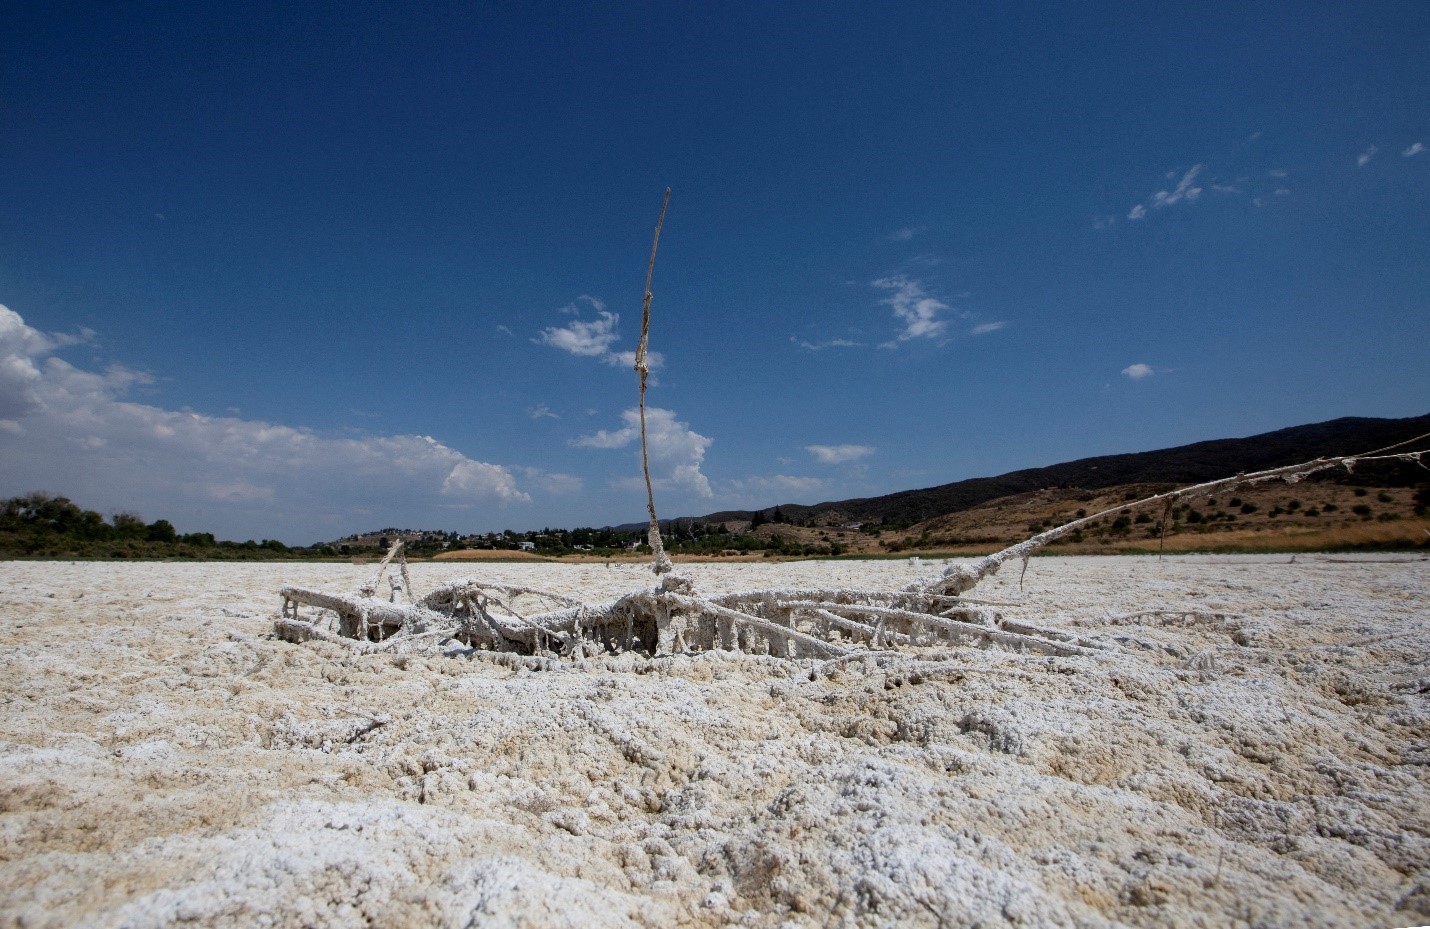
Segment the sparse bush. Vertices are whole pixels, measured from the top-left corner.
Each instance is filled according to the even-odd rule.
[[[1362,497],[1366,496],[1368,492],[1365,488],[1358,487],[1353,490],[1354,495],[1358,497]]]
[[[1352,512],[1364,519],[1370,518],[1372,511],[1371,507],[1365,504],[1358,504],[1352,507]]]
[[[1325,503],[1321,508],[1323,513],[1332,513],[1338,511],[1338,506],[1333,503]]]
[[[1249,515],[1258,511],[1259,507],[1253,503],[1243,503],[1240,508],[1240,512],[1245,515]]]
[[[1389,493],[1382,491],[1377,494],[1377,500],[1382,503],[1389,503],[1393,502],[1393,498]]]

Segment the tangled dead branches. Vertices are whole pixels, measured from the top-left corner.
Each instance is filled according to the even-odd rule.
[[[962,596],[1013,559],[1026,563],[1037,551],[1076,529],[1115,512],[1111,509],[1076,519],[982,558],[952,565],[901,590],[762,590],[711,597],[699,596],[691,579],[676,573],[662,546],[645,452],[644,411],[651,275],[669,196],[667,189],[653,243],[645,290],[642,335],[636,358],[642,414],[642,462],[647,485],[652,566],[659,584],[603,605],[591,605],[551,592],[470,578],[450,583],[414,600],[401,541],[395,543],[373,577],[354,597],[285,586],[282,611],[274,626],[280,638],[298,642],[321,638],[366,651],[436,652],[457,648],[519,655],[580,658],[628,651],[654,656],[716,650],[833,661],[895,653],[916,653],[932,659],[927,649],[961,644],[1061,657],[1092,656],[1110,645],[1012,620]],[[1424,436],[1364,455],[1313,461],[1224,478],[1117,505],[1115,511],[1169,506],[1180,498],[1267,481],[1296,482],[1319,471],[1385,459],[1420,461],[1423,451],[1381,454],[1430,437]],[[375,596],[385,574],[392,589],[388,601]],[[318,610],[308,619],[299,614],[304,606]]]

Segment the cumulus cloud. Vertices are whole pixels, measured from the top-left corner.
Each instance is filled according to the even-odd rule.
[[[597,311],[595,319],[574,319],[566,326],[544,328],[533,341],[559,349],[580,357],[590,357],[612,366],[634,367],[634,351],[617,351],[613,347],[620,337],[615,328],[619,322],[619,315],[605,310],[605,303],[594,297],[584,295],[578,299],[578,303],[585,303]],[[648,352],[648,362],[651,369],[656,370],[663,366],[663,356],[658,352]],[[581,311],[576,302],[561,308],[560,312],[577,316]]]
[[[1139,220],[1145,217],[1147,213],[1147,209],[1141,203],[1133,206],[1127,215],[1127,219],[1134,221]]]
[[[1151,366],[1144,363],[1135,363],[1123,369],[1121,373],[1125,376],[1133,380],[1140,380],[1152,376],[1155,372]]]
[[[340,521],[363,506],[390,504],[391,511],[408,513],[449,503],[510,503],[530,500],[506,467],[473,459],[427,436],[403,435],[350,438],[325,437],[310,430],[232,416],[212,416],[134,402],[126,396],[133,386],[153,381],[148,375],[115,364],[100,372],[78,369],[53,353],[87,336],[56,336],[33,329],[15,312],[0,306],[0,421],[0,458],[6,462],[0,492],[10,494],[42,489],[65,493],[89,507],[152,508],[181,523],[183,512],[203,512],[204,524],[193,528],[229,533],[246,526],[286,533],[294,542],[314,541],[293,534],[318,530],[306,514],[321,513]],[[342,532],[358,528],[343,522]]]
[[[528,409],[527,413],[530,418],[535,419],[547,418],[560,419],[559,415],[554,412],[544,403],[540,403]]]
[[[701,470],[706,449],[713,443],[712,439],[694,432],[687,423],[677,420],[675,411],[654,407],[646,407],[646,433],[650,459],[657,474],[652,481],[663,487],[691,491],[705,497],[713,496],[710,482]],[[578,437],[571,442],[574,446],[601,449],[617,449],[634,445],[639,449],[640,433],[640,414],[638,408],[630,408],[622,412],[623,427],[615,430],[599,430],[594,434]]]
[[[1417,141],[1402,151],[1401,153],[1403,157],[1411,157],[1418,156],[1426,150],[1425,145],[1421,142]]]
[[[993,321],[976,325],[970,330],[972,335],[979,335],[991,333],[1002,329],[1006,327],[1007,321]]]
[[[1356,157],[1357,167],[1365,167],[1379,151],[1376,145],[1371,145]]]
[[[453,465],[441,487],[441,494],[462,497],[492,497],[505,500],[530,500],[529,495],[517,489],[513,476],[506,467],[464,458]],[[430,444],[436,445],[435,441],[425,436]]]
[[[950,311],[950,307],[927,293],[921,282],[903,275],[896,275],[874,280],[871,285],[890,294],[879,302],[892,308],[894,316],[904,322],[904,329],[891,341],[880,346],[890,348],[900,343],[916,339],[936,339],[944,335],[948,328],[948,320],[939,318],[940,314]]]
[[[855,460],[875,453],[875,448],[868,446],[852,444],[842,444],[840,445],[810,445],[805,447],[819,462],[826,464],[835,464]]]

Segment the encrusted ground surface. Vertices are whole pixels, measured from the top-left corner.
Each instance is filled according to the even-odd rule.
[[[537,671],[509,655],[456,659],[354,654],[332,643],[289,644],[270,637],[281,584],[352,591],[368,570],[350,566],[6,563],[0,677],[0,926],[617,925],[982,926],[1404,926],[1430,920],[1430,562],[1301,557],[1035,558],[1020,592],[1014,564],[972,595],[1019,603],[1003,614],[1119,643],[1102,657],[1051,658],[972,648],[937,665],[838,666],[723,653],[650,660],[630,655]],[[703,594],[774,587],[897,587],[931,572],[927,561],[682,566]],[[655,583],[637,567],[419,564],[411,570],[419,592],[472,573],[601,602]],[[1110,619],[1149,608],[1193,613]]]

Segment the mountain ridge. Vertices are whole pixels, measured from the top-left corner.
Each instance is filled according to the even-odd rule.
[[[754,510],[727,510],[696,517],[681,517],[661,523],[692,520],[708,523],[750,521],[756,512],[768,515],[777,507],[786,518],[832,524],[837,521],[901,523],[907,525],[970,508],[997,498],[1052,487],[1076,487],[1092,490],[1132,483],[1191,484],[1318,458],[1360,454],[1430,433],[1429,413],[1414,417],[1398,418],[1344,417],[1317,423],[1299,425],[1244,437],[1208,440],[1155,450],[1097,456],[877,496],[824,502],[810,505],[782,503]],[[619,530],[640,529],[645,523],[632,523],[612,528]]]

